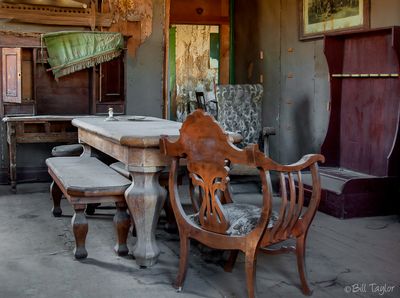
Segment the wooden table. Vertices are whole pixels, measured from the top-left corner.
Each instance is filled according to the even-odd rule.
[[[44,115],[42,116],[24,116],[6,117],[1,120],[7,124],[7,140],[9,152],[9,173],[12,190],[16,190],[17,179],[16,164],[16,147],[17,143],[42,143],[61,142],[70,143],[77,142],[77,129],[71,125],[71,120],[78,116],[62,116]]]
[[[160,253],[155,237],[155,230],[160,212],[167,194],[165,189],[160,186],[158,180],[159,175],[163,168],[169,164],[169,159],[159,153],[159,140],[161,135],[166,135],[178,138],[181,123],[151,117],[147,117],[143,120],[137,121],[130,121],[128,116],[118,117],[119,121],[105,121],[105,118],[79,118],[73,119],[72,124],[78,127],[78,137],[80,142],[85,145],[85,153],[89,152],[91,146],[123,162],[133,178],[132,184],[125,193],[125,198],[135,223],[137,242],[133,251],[138,266],[148,267],[155,264]]]

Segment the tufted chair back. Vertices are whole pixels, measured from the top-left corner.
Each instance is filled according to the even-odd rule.
[[[226,131],[229,131],[239,133],[243,138],[242,147],[243,147],[250,143],[258,144],[259,143],[262,130],[262,108],[263,86],[259,84],[250,85],[252,84],[237,84],[235,85],[218,85],[216,88],[216,97],[218,104],[218,121]]]

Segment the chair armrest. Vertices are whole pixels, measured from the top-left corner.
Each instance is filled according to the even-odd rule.
[[[263,183],[263,212],[268,213],[271,207],[271,190],[270,171],[277,172],[279,183],[279,195],[280,199],[279,216],[271,231],[271,239],[279,239],[286,235],[292,235],[296,236],[306,233],[315,214],[318,207],[321,196],[321,189],[318,168],[318,162],[325,162],[324,156],[319,154],[311,154],[305,155],[298,161],[292,164],[282,165],[265,156],[262,152],[255,152],[256,156],[255,158],[256,165],[266,171],[266,175],[261,176]],[[312,179],[312,185],[306,190],[303,183],[302,170],[309,169]],[[303,205],[307,196],[309,196],[308,208],[304,210]],[[304,191],[311,192],[311,195],[305,193]]]
[[[294,163],[285,165],[280,164],[274,161],[270,158],[265,156],[260,152],[256,152],[256,162],[257,166],[262,167],[266,171],[290,172],[299,171],[304,169],[318,162],[325,163],[325,157],[320,154],[312,154],[304,155],[301,159]]]
[[[315,163],[319,162],[324,163],[326,158],[322,155],[318,154],[306,154],[308,155],[304,155],[301,159],[294,163],[286,165],[281,165],[281,171],[295,171],[304,169],[310,166]]]

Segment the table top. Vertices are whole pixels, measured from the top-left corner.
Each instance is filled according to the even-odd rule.
[[[161,135],[166,135],[173,139],[177,139],[179,136],[179,130],[181,127],[182,123],[177,122],[153,117],[135,116],[116,116],[117,121],[105,121],[106,117],[91,117],[75,118],[71,121],[73,125],[79,128],[108,139],[116,143],[126,146],[143,148],[159,146],[159,140]]]
[[[2,121],[5,122],[34,122],[53,121],[70,121],[75,118],[78,117],[88,117],[88,116],[82,115],[33,115],[31,116],[8,116],[3,118]],[[90,116],[91,117],[96,117],[94,116]]]

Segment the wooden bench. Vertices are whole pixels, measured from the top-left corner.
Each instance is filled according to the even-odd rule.
[[[74,251],[75,258],[80,259],[87,257],[87,251],[85,247],[85,241],[88,230],[88,223],[84,212],[87,204],[100,203],[115,202],[117,209],[116,213],[114,217],[114,222],[117,234],[117,242],[114,248],[118,255],[125,255],[129,252],[126,243],[130,225],[130,216],[126,213],[127,205],[124,198],[124,191],[131,185],[131,181],[127,179],[94,157],[88,157],[53,157],[46,160],[48,171],[55,183],[52,184],[50,191],[53,202],[53,207],[52,211],[54,216],[61,216],[62,212],[60,205],[61,198],[63,194],[73,207],[75,212],[71,222],[76,244]]]

